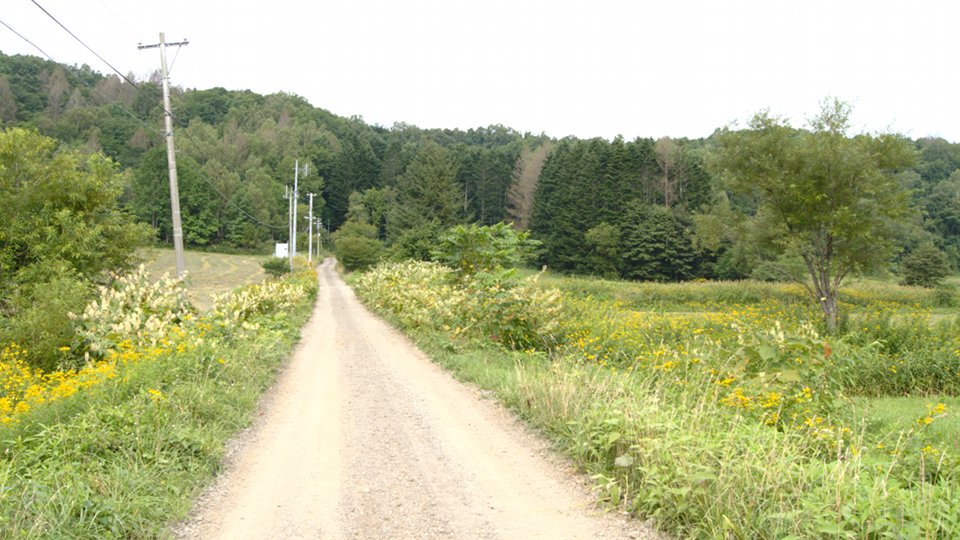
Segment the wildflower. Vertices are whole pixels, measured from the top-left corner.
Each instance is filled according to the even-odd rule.
[[[165,398],[161,391],[152,388],[148,390],[148,394],[151,400],[158,402],[164,400]]]
[[[771,408],[778,407],[781,402],[782,394],[777,392],[769,392],[764,395],[764,400],[760,407],[764,408]]]

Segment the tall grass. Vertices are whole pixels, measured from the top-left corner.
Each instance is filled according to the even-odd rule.
[[[620,293],[612,282],[543,280],[546,285],[559,286],[564,292],[547,347],[512,352],[491,341],[485,333],[467,331],[460,323],[456,286],[439,278],[432,286],[416,280],[416,272],[385,267],[354,281],[359,295],[375,309],[384,309],[383,298],[419,314],[416,325],[394,314],[392,319],[419,340],[429,353],[458,374],[491,390],[549,436],[596,480],[601,501],[656,520],[659,527],[685,538],[735,538],[888,537],[945,538],[960,528],[960,468],[954,438],[937,428],[956,412],[936,396],[927,396],[928,405],[904,424],[892,426],[849,413],[851,394],[886,393],[902,385],[907,393],[954,392],[959,373],[936,371],[937,366],[957,364],[950,330],[930,327],[901,328],[893,315],[885,332],[822,337],[811,318],[817,315],[787,292],[788,302],[770,298],[753,302],[721,283],[713,293],[709,284],[673,286],[624,284]],[[902,362],[921,365],[894,385],[872,377]],[[637,291],[660,298],[654,310],[645,302]],[[864,306],[875,306],[883,300],[872,295],[861,300]],[[904,302],[897,309],[914,309],[914,304]],[[432,310],[443,305],[443,317]],[[857,375],[865,366],[869,376]]]

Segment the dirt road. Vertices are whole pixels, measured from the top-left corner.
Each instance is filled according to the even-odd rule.
[[[242,437],[220,480],[202,497],[191,520],[174,532],[178,537],[211,539],[322,538],[501,538],[505,539],[626,538],[653,538],[640,524],[594,510],[591,496],[582,479],[549,454],[544,443],[528,433],[501,407],[451,378],[422,355],[404,337],[365,310],[335,272],[329,259],[320,269],[320,294],[299,348],[263,404],[259,422]]]

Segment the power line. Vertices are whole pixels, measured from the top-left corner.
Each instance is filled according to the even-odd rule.
[[[30,40],[23,35],[18,32],[5,22],[0,19],[0,23],[7,28],[12,32],[32,46],[40,52],[44,56],[51,61],[55,62],[51,56],[49,55],[42,49]]]
[[[130,29],[132,25],[129,24],[120,17],[117,14],[104,0],[99,0],[100,4],[106,9],[119,24],[119,27],[124,29],[128,35],[136,41],[141,41]]]
[[[200,168],[196,170],[200,179],[204,181],[213,191],[217,193],[226,204],[239,212],[242,217],[256,224],[270,229],[279,230],[284,227],[263,222],[242,208],[219,189],[216,185]],[[103,99],[105,103],[113,106],[122,111],[148,131],[152,131],[157,128],[137,116],[121,103],[109,98],[92,85],[88,85],[88,89]],[[0,19],[0,23],[37,50],[53,63],[61,64],[25,36]],[[200,150],[199,144],[194,139],[189,130],[182,130],[181,135],[181,141],[185,137],[195,150]],[[144,91],[146,87],[137,85],[121,74],[123,78],[139,91]],[[176,115],[162,107],[161,108],[176,120]],[[111,67],[114,71],[119,73],[116,69]]]
[[[130,111],[118,103],[110,103],[110,99],[96,88],[90,85],[89,90],[93,92],[101,98],[102,98],[105,103],[109,103],[116,106],[122,111],[133,119],[145,125],[144,121],[138,117],[131,111]],[[36,49],[51,62],[58,64],[60,64],[42,49],[25,36],[14,29],[4,21],[0,20],[0,23],[27,43],[34,47]],[[134,86],[139,90],[141,89],[135,85]],[[81,82],[83,80],[77,79]]]
[[[139,90],[139,86],[118,70],[99,54],[90,47],[82,40],[71,31],[62,23],[35,0],[31,0],[33,4],[37,7],[82,45],[122,78]]]

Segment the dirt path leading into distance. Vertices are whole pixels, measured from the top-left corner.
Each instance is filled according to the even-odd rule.
[[[494,539],[653,538],[640,524],[597,511],[583,479],[550,455],[544,442],[532,436],[502,407],[455,380],[429,361],[402,335],[371,314],[356,299],[327,260],[320,268],[320,296],[295,355],[263,402],[259,422],[240,438],[224,473],[199,501],[193,517],[174,533],[181,538],[226,539],[309,538],[461,538]]]

